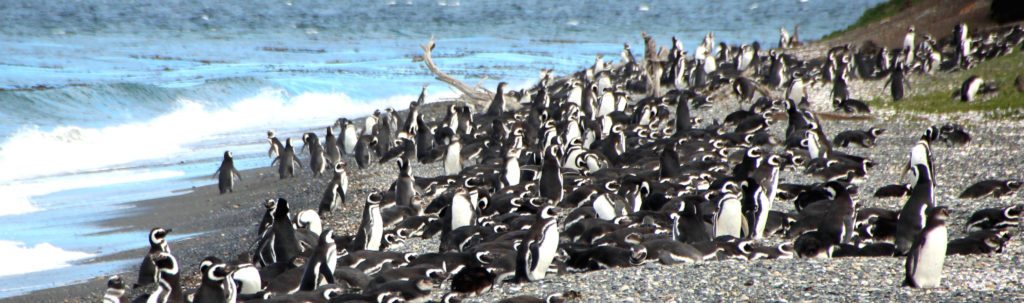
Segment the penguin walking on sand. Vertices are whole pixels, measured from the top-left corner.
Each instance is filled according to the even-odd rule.
[[[553,206],[547,205],[539,210],[537,214],[537,220],[528,231],[528,234],[518,246],[516,259],[515,280],[519,282],[535,281],[544,279],[548,269],[557,253],[559,245],[559,234],[557,222],[557,212]]]
[[[379,251],[381,246],[384,231],[383,220],[381,214],[380,204],[384,197],[379,193],[372,193],[367,198],[362,215],[362,219],[356,235],[352,243],[352,249],[349,251],[362,250],[366,250]]]
[[[166,237],[173,229],[158,228],[150,229],[149,236],[150,249],[140,265],[138,279],[132,288],[137,288],[144,287],[156,282],[159,273],[157,271],[156,265],[152,259],[153,256],[160,253],[170,253],[170,249]]]
[[[333,132],[333,127],[328,126],[326,136],[325,134],[324,151],[325,157],[327,161],[327,165],[329,166],[341,160],[341,149],[339,146],[339,142],[337,138]]]
[[[218,187],[221,195],[229,192],[233,192],[234,180],[236,177],[240,182],[242,179],[233,162],[233,154],[229,151],[225,151],[223,157],[222,163],[213,176],[218,178]]]
[[[948,234],[946,223],[948,212],[945,207],[937,207],[929,210],[925,226],[921,233],[917,236],[907,256],[905,265],[906,273],[903,285],[918,288],[935,288],[940,287],[944,262],[946,255],[948,240]]]
[[[279,156],[284,147],[281,142],[276,136],[274,130],[268,130],[267,133],[267,138],[270,145],[268,152],[268,157],[272,157]]]
[[[355,150],[356,144],[360,137],[354,124],[349,120],[345,118],[339,118],[335,124],[335,126],[339,127],[339,132],[337,142],[340,148],[339,150],[342,155],[353,155]]]
[[[291,138],[288,138],[284,147],[278,157],[273,160],[271,165],[277,164],[280,167],[278,168],[280,179],[284,179],[295,176],[296,168],[302,168],[298,158],[295,153],[294,148],[291,143]]]
[[[318,213],[322,218],[328,213],[338,208],[339,203],[346,203],[346,194],[348,191],[348,181],[347,172],[345,171],[346,163],[343,161],[338,161],[334,167],[334,175],[331,180],[326,186],[318,209]]]
[[[324,149],[319,140],[319,137],[314,133],[307,133],[303,135],[303,150],[309,149],[308,150],[310,157],[310,168],[314,176],[319,176],[323,174],[327,167],[327,159],[325,155]]]

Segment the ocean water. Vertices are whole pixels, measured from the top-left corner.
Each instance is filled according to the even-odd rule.
[[[533,84],[542,68],[564,75],[591,65],[595,55],[605,55],[605,61],[616,61],[623,43],[630,43],[638,54],[643,48],[639,33],[644,30],[665,46],[676,35],[690,52],[706,32],[713,31],[717,40],[735,44],[759,41],[766,47],[777,43],[778,28],[799,25],[802,39],[814,39],[852,23],[863,11],[882,0],[723,0],[591,1],[397,0],[375,1],[325,0],[239,0],[91,1],[39,0],[0,4],[0,222],[0,255],[34,262],[0,263],[0,298],[115,272],[132,261],[85,265],[81,260],[147,245],[145,230],[107,233],[95,222],[125,215],[128,202],[183,193],[193,186],[212,184],[215,180],[202,178],[217,169],[223,150],[233,150],[240,169],[268,166],[264,131],[274,128],[281,137],[297,137],[307,129],[320,129],[340,117],[360,117],[382,107],[405,108],[427,83],[430,101],[454,97],[457,93],[435,79],[414,57],[421,53],[420,46],[433,36],[438,42],[433,55],[440,68],[464,81],[492,88],[501,80],[517,88]]]

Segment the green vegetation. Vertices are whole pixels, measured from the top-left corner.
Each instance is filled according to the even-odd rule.
[[[1024,74],[1024,53],[1015,50],[1015,53],[983,62],[970,70],[951,72],[937,72],[933,75],[913,76],[908,96],[899,102],[892,102],[888,95],[888,87],[883,97],[873,100],[872,105],[882,108],[889,108],[899,112],[905,111],[927,113],[952,113],[974,111],[984,111],[988,117],[1001,118],[1012,116],[1020,116],[1024,110],[1024,93],[1018,92],[1015,87],[1014,82],[1016,76]],[[976,101],[967,103],[953,97],[953,92],[958,92],[963,81],[972,75],[981,76],[986,82],[995,82],[998,88],[998,92],[981,96]]]
[[[821,39],[824,40],[834,37],[851,30],[860,27],[877,22],[900,12],[915,3],[920,2],[924,0],[891,0],[879,4],[865,11],[862,15],[856,22],[844,29],[832,32]]]

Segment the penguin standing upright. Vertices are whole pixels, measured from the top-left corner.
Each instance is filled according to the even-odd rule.
[[[193,297],[192,302],[199,303],[228,302],[229,295],[233,297],[237,295],[234,283],[228,279],[233,269],[218,258],[214,257],[207,257],[200,263],[201,284]]]
[[[372,164],[371,157],[372,153],[372,149],[377,143],[377,138],[373,136],[363,135],[365,136],[360,136],[354,147],[354,156],[358,165],[360,169],[364,169]]]
[[[308,149],[310,156],[310,168],[314,176],[319,176],[323,174],[327,167],[327,160],[325,156],[324,148],[321,144],[317,135],[313,133],[305,133],[303,137],[304,144],[302,149]]]
[[[158,276],[157,269],[152,257],[159,253],[170,253],[170,249],[166,239],[166,237],[173,229],[164,229],[159,227],[151,229],[148,239],[150,244],[150,249],[140,265],[138,279],[132,288],[137,288],[147,286],[155,282]]]
[[[452,133],[449,138],[450,141],[445,150],[444,159],[444,163],[443,163],[445,175],[451,176],[452,175],[456,175],[462,171],[463,162],[461,153],[462,151],[462,145],[460,141],[461,136],[457,133]]]
[[[556,204],[560,202],[564,194],[563,182],[563,178],[557,154],[558,152],[558,145],[552,145],[547,148],[544,154],[539,183],[537,187],[541,196]]]
[[[354,124],[349,120],[341,117],[336,124],[340,128],[338,140],[337,138],[340,149],[340,153],[343,155],[350,155],[354,154],[356,144],[360,137]]]
[[[338,207],[338,203],[346,203],[346,194],[348,191],[348,181],[347,172],[345,171],[346,163],[343,161],[339,161],[334,166],[334,175],[326,187],[319,206],[318,213],[321,217],[325,217],[326,214],[334,210]]]
[[[381,215],[380,204],[383,198],[380,193],[372,193],[367,198],[362,215],[362,219],[356,235],[352,243],[353,247],[349,251],[362,250],[371,250],[376,251],[380,250],[384,231],[383,228],[383,220]]]
[[[496,90],[494,97],[491,102],[486,112],[486,115],[491,116],[500,116],[505,111],[506,103],[504,95],[504,91],[507,86],[507,82],[500,82]]]
[[[411,172],[411,167],[407,156],[396,158],[397,165],[399,169],[399,175],[395,185],[396,204],[399,206],[410,207],[418,212],[421,210],[421,206],[414,202],[415,190],[415,180]]]
[[[279,197],[273,215],[273,223],[271,227],[273,236],[273,240],[271,243],[276,262],[289,262],[294,258],[300,255],[303,250],[296,237],[295,228],[289,216],[289,208],[287,200]]]
[[[337,265],[338,252],[334,237],[334,233],[332,229],[328,229],[322,233],[319,237],[317,246],[311,257],[306,261],[305,268],[300,284],[299,291],[312,291],[324,284],[335,283],[334,273]]]
[[[270,145],[268,152],[268,157],[273,157],[278,156],[283,149],[284,148],[280,140],[275,136],[275,133],[272,129],[267,132],[267,139]]]
[[[515,280],[519,282],[534,281],[540,280],[545,278],[547,271],[557,253],[559,245],[559,234],[557,222],[557,212],[553,206],[547,205],[539,210],[536,221],[529,230],[527,235],[522,241],[517,248],[516,266],[515,273]]]
[[[332,167],[336,163],[341,160],[341,153],[339,145],[339,142],[333,132],[333,127],[327,127],[327,132],[325,136],[324,151],[325,157],[327,161],[327,166]]]
[[[121,303],[126,302],[124,297],[126,292],[126,288],[123,280],[120,276],[114,275],[109,278],[107,282],[107,287],[104,293],[103,299],[102,303]]]
[[[919,234],[926,224],[926,211],[930,208],[934,207],[933,188],[933,181],[928,166],[924,164],[916,164],[912,169],[912,173],[916,177],[916,181],[912,187],[910,196],[897,217],[897,224],[895,236],[895,241],[896,249],[899,254],[905,254],[910,250],[914,240]]]
[[[291,138],[288,138],[282,152],[273,160],[272,165],[276,162],[279,167],[279,173],[280,179],[285,179],[290,177],[294,177],[295,173],[296,167],[301,167],[299,160],[295,153],[294,148],[291,143]]]
[[[917,288],[937,288],[941,285],[942,270],[947,251],[948,233],[945,222],[948,217],[948,212],[945,207],[937,207],[929,210],[925,227],[915,240],[907,256],[905,265],[906,271],[904,286],[909,286]]]
[[[742,204],[740,195],[741,191],[741,187],[746,186],[745,181],[742,185],[731,181],[728,181],[723,187],[722,193],[718,201],[718,212],[714,215],[713,229],[712,233],[713,237],[728,236],[739,238],[743,235],[743,231],[746,230],[746,224],[742,209]]]
[[[176,258],[168,252],[160,252],[151,256],[156,268],[157,278],[156,282],[158,287],[152,293],[143,295],[133,301],[143,302],[178,303],[184,303],[184,298],[181,287],[180,274],[180,270]]]
[[[214,175],[218,178],[218,187],[221,195],[229,192],[233,192],[234,182],[234,178],[238,178],[241,182],[241,177],[234,165],[232,153],[229,151],[225,151],[223,157],[222,163]]]
[[[904,66],[902,62],[897,62],[894,67],[887,82],[890,87],[890,91],[893,101],[898,101],[902,100],[905,94],[905,83]]]

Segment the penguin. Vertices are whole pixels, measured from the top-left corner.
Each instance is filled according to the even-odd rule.
[[[507,86],[507,82],[500,82],[495,92],[495,94],[486,112],[486,116],[494,116],[496,117],[502,115],[505,111],[506,103],[504,95],[504,92]]]
[[[991,196],[995,198],[999,198],[1013,194],[1020,189],[1023,183],[1019,180],[984,180],[971,185],[962,192],[958,197],[962,199],[981,198]]]
[[[157,227],[150,230],[148,239],[150,244],[150,248],[139,267],[139,273],[137,281],[133,286],[133,289],[144,287],[156,282],[159,273],[153,260],[152,257],[160,253],[170,253],[170,249],[166,237],[172,230]]]
[[[244,253],[239,256],[237,260],[228,264],[235,269],[230,273],[229,278],[232,283],[238,285],[237,292],[239,296],[246,296],[255,294],[262,290],[263,284],[259,270],[250,262],[245,260],[251,259],[248,254]]]
[[[741,187],[747,186],[745,181],[738,184],[732,181],[727,181],[723,187],[723,191],[718,201],[718,211],[714,217],[713,231],[712,233],[713,237],[728,236],[739,238],[743,235],[743,232],[746,228],[745,217],[743,214],[743,208],[740,195]]]
[[[450,141],[445,150],[443,166],[445,175],[451,176],[452,175],[456,175],[461,172],[463,167],[462,150],[462,144],[460,141],[460,135],[456,133],[451,135],[449,139]]]
[[[776,54],[772,51],[771,57],[771,61],[768,75],[766,80],[768,85],[773,88],[778,88],[784,83],[788,82],[787,75],[787,66],[785,62],[785,57],[782,56],[782,54]]]
[[[103,303],[122,303],[127,302],[125,298],[126,288],[123,280],[119,275],[114,275],[109,278],[107,282],[107,287],[104,293],[103,298]]]
[[[881,187],[876,190],[873,197],[880,198],[896,198],[903,197],[911,192],[911,186],[908,184],[893,184]]]
[[[565,295],[561,294],[551,294],[542,298],[526,295],[515,296],[503,299],[497,302],[500,303],[561,303],[566,302]]]
[[[360,169],[364,169],[372,164],[371,158],[372,152],[372,148],[378,144],[376,136],[360,136],[354,147],[354,156],[358,165]]]
[[[856,210],[856,203],[851,197],[845,185],[835,181],[831,181],[826,184],[827,189],[834,193],[834,197],[830,201],[817,203],[829,203],[828,208],[825,213],[821,218],[821,222],[818,228],[819,232],[823,233],[831,238],[831,243],[838,244],[848,244],[855,232],[854,222]]]
[[[969,217],[966,228],[967,230],[978,229],[1004,229],[1010,227],[1019,226],[1021,223],[1022,214],[1024,214],[1024,204],[1019,204],[1002,208],[987,208],[976,211]]]
[[[340,129],[338,143],[341,146],[340,151],[342,155],[353,155],[355,150],[356,145],[360,137],[357,132],[354,124],[349,120],[341,117],[336,124]]]
[[[997,89],[993,83],[987,83],[982,78],[975,75],[972,75],[964,81],[958,93],[960,102],[971,102],[975,100],[978,94],[984,94],[996,91]]]
[[[410,208],[416,211],[418,215],[422,214],[422,207],[417,203],[413,199],[416,194],[415,184],[415,180],[411,173],[411,166],[407,157],[403,157],[396,158],[396,162],[399,169],[399,174],[398,178],[395,182],[395,191],[396,205]]]
[[[681,263],[695,263],[703,261],[704,255],[696,248],[688,244],[671,239],[655,239],[644,241],[641,245],[645,247],[648,254],[646,259],[656,260],[662,264],[667,265],[671,265]]]
[[[905,83],[904,64],[901,62],[896,62],[893,67],[888,79],[886,83],[890,88],[890,93],[893,101],[899,101],[903,99],[905,94]]]
[[[868,104],[863,101],[854,99],[843,99],[845,100],[833,99],[833,108],[837,111],[842,111],[848,113],[869,113],[871,112]]]
[[[318,211],[319,217],[326,217],[327,214],[337,209],[339,203],[347,203],[346,194],[348,191],[348,177],[345,169],[346,165],[346,162],[339,160],[334,166],[334,175],[331,180],[326,186],[319,205]]]
[[[940,286],[942,277],[942,269],[946,256],[948,240],[948,232],[946,226],[946,221],[948,217],[948,212],[945,207],[936,207],[929,210],[925,227],[915,238],[914,242],[907,256],[905,265],[906,273],[903,285],[918,288],[936,288]]]
[[[915,45],[916,47],[915,38],[915,27],[910,25],[907,32],[905,35],[903,42],[903,51],[905,55],[907,64],[912,64],[915,57]]]
[[[452,231],[464,226],[472,226],[476,224],[478,213],[476,206],[471,200],[470,196],[465,188],[459,187],[455,192],[452,198],[450,206],[445,211],[445,227],[442,234],[443,240]]]
[[[851,143],[866,148],[875,147],[877,138],[887,130],[885,128],[872,127],[865,131],[859,130],[850,130],[844,131],[836,135],[833,140],[833,146],[848,147]]]
[[[304,141],[303,150],[308,149],[310,156],[310,168],[314,176],[319,176],[323,174],[327,166],[327,159],[325,156],[324,149],[315,133],[305,133],[303,136],[303,143]]]
[[[220,166],[214,174],[214,177],[218,177],[218,187],[221,195],[229,192],[233,192],[234,184],[234,178],[238,178],[240,182],[242,180],[241,176],[235,167],[233,161],[233,157],[231,151],[225,151],[224,153],[222,162]]]
[[[548,147],[544,152],[539,183],[537,187],[539,191],[540,196],[547,199],[553,203],[557,204],[561,201],[564,195],[564,178],[561,171],[558,158],[559,146],[554,145]]]
[[[228,280],[230,275],[235,269],[230,267],[218,258],[214,257],[207,257],[200,263],[201,284],[193,297],[192,302],[198,303],[219,302],[233,302],[237,295],[234,282]]]
[[[288,138],[282,152],[273,161],[271,165],[277,164],[280,167],[278,168],[280,179],[284,179],[295,176],[296,167],[301,168],[301,165],[292,145],[291,138]]]
[[[328,126],[326,132],[324,146],[324,151],[327,164],[329,166],[334,164],[341,160],[341,148],[339,143],[341,143],[334,134],[332,126]]]
[[[904,255],[910,250],[914,240],[926,225],[926,213],[927,209],[934,207],[933,186],[930,173],[927,165],[923,164],[918,164],[911,170],[917,180],[912,188],[910,196],[902,208],[897,218],[897,228],[894,242],[900,255]]]
[[[353,247],[350,251],[357,250],[369,250],[376,251],[380,250],[383,236],[383,220],[381,216],[380,204],[384,197],[379,193],[371,193],[367,198],[362,215],[362,219],[356,235],[352,243]]]
[[[537,212],[537,222],[531,226],[527,235],[517,247],[515,278],[517,282],[535,281],[544,279],[551,264],[557,254],[559,246],[559,228],[557,222],[557,210],[552,206],[546,205]]]
[[[732,85],[733,91],[740,99],[740,101],[751,101],[754,95],[755,91],[755,83],[751,79],[743,77],[739,77],[732,80]]]
[[[180,277],[180,270],[176,258],[168,252],[159,252],[150,257],[155,265],[157,276],[156,280],[157,288],[151,293],[142,295],[132,302],[144,302],[148,303],[152,302],[169,303],[183,303],[185,298],[182,292]]]
[[[300,285],[299,291],[312,291],[323,285],[335,283],[334,272],[337,266],[338,251],[334,237],[334,232],[331,228],[320,234],[317,246],[312,255],[307,261]]]
[[[370,136],[374,135],[374,129],[378,125],[378,121],[381,116],[380,110],[375,110],[372,114],[364,118],[364,125],[360,136]]]
[[[268,157],[273,157],[278,156],[284,147],[280,141],[275,135],[275,133],[272,129],[267,132],[267,139],[270,145],[268,152]]]

